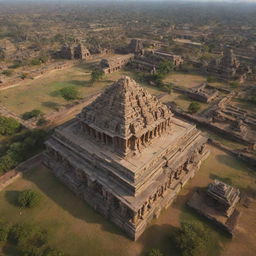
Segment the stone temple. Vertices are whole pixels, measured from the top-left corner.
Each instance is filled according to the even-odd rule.
[[[131,239],[136,240],[143,232],[152,218],[157,217],[163,208],[167,208],[175,198],[184,184],[194,176],[202,161],[208,154],[206,139],[200,133],[195,126],[175,118],[170,110],[155,97],[150,94],[129,77],[123,77],[105,90],[96,100],[82,110],[80,114],[74,119],[57,128],[52,136],[46,143],[45,163],[61,181],[65,183],[71,190],[95,209],[126,232]]]

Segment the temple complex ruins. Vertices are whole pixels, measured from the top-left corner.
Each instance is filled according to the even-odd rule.
[[[227,96],[216,102],[217,103],[213,105],[204,113],[204,117],[206,117],[212,125],[227,132],[229,136],[235,138],[240,141],[249,143],[253,145],[256,144],[256,116],[254,111],[246,110],[239,107],[232,101],[232,97]]]
[[[192,98],[191,99],[199,101],[204,103],[208,103],[213,101],[217,98],[219,94],[218,90],[211,86],[210,87],[207,83],[203,83],[193,88],[186,93],[188,97]]]
[[[240,213],[236,208],[238,203],[240,199],[240,193],[239,189],[233,187],[223,182],[218,180],[214,180],[214,182],[209,184],[208,189],[198,189],[193,195],[189,201],[188,205],[199,213],[215,223],[216,224],[232,235],[236,225],[238,217]]]
[[[159,65],[160,65],[162,61],[166,61],[167,60],[171,62],[174,68],[174,69],[178,69],[182,66],[183,60],[181,56],[163,52],[161,51],[157,51],[149,50],[151,51],[145,50],[147,51],[143,51],[143,54],[137,55],[135,57],[132,61],[131,63],[131,67],[137,70],[144,72],[154,73]]]
[[[206,143],[207,139],[203,137],[194,125],[187,123],[174,117],[172,112],[168,108],[129,77],[123,77],[109,87],[94,101],[82,110],[76,118],[57,128],[54,133],[46,143],[46,149],[44,162],[62,182],[66,184],[71,190],[90,205],[97,211],[121,228],[133,240],[138,239],[152,219],[159,216],[161,210],[167,208],[176,197],[181,188],[191,179],[209,153]]]
[[[123,54],[127,54],[132,53],[136,55],[142,55],[144,50],[144,48],[143,41],[139,39],[132,39],[129,44],[128,46],[122,47],[118,49],[117,48],[117,52]]]
[[[242,83],[243,82],[247,79],[248,74],[252,72],[250,67],[246,65],[241,64],[237,59],[233,51],[230,47],[226,46],[224,49],[223,55],[221,59],[220,60],[216,59],[210,62],[206,69],[206,72],[211,75],[213,75],[222,80],[226,81],[230,81],[235,80]]]
[[[86,60],[91,59],[91,55],[88,49],[83,46],[83,44],[79,43],[77,44],[66,44],[62,46],[61,50],[57,53],[57,57],[64,59],[68,59],[70,60],[77,59]]]
[[[109,74],[115,72],[119,70],[129,63],[134,57],[134,54],[126,54],[124,55],[120,55],[113,57],[111,57],[106,59],[102,59],[100,63],[100,68],[105,74]]]
[[[12,57],[12,56],[17,50],[14,44],[10,41],[6,39],[2,39],[4,40],[0,40],[0,59],[7,59],[11,57]]]

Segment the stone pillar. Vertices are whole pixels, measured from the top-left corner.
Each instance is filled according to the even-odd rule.
[[[136,225],[138,220],[138,213],[137,212],[133,212],[132,221],[133,224]]]

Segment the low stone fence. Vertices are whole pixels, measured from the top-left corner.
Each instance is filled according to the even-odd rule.
[[[241,143],[246,146],[250,146],[252,145],[251,141],[249,141],[231,134],[223,129],[215,126],[210,123],[204,118],[196,116],[193,116],[178,109],[171,108],[172,112],[178,117],[187,121],[194,123],[200,127],[200,126],[216,133],[224,136],[227,138],[237,142]],[[214,146],[227,153],[231,154],[237,158],[241,160],[254,167],[256,167],[256,157],[252,154],[244,152],[238,150],[234,150],[224,145],[217,141],[212,139],[208,139],[208,143]],[[171,105],[167,103],[167,107],[168,105],[170,106]]]
[[[173,110],[172,108],[172,110],[175,114],[177,116],[181,118],[194,123],[197,124],[197,125],[210,130],[218,134],[223,135],[229,139],[243,144],[247,146],[249,146],[251,145],[251,141],[249,141],[227,131],[223,128],[218,127],[210,123],[209,120],[206,119],[202,117],[192,115],[179,110]]]
[[[27,81],[31,79],[36,79],[42,76],[43,74],[58,70],[60,70],[71,67],[77,62],[73,61],[57,61],[59,62],[54,62],[48,63],[42,66],[37,67],[36,69],[24,70],[21,71],[15,74],[17,76],[13,77],[5,77],[0,85],[0,90],[4,90],[18,86],[24,81]],[[28,78],[22,79],[19,77],[24,73],[28,74]]]
[[[5,173],[4,175],[0,176],[0,191],[1,191],[6,187],[12,183],[16,180],[24,175],[24,173],[25,173],[34,167],[40,164],[42,160],[43,154],[44,153],[40,153],[29,159],[23,162],[16,167],[16,168]]]
[[[230,149],[230,148],[222,144],[217,141],[212,139],[208,139],[208,143],[213,146],[219,148],[221,150],[234,156],[238,159],[239,159],[254,167],[256,167],[256,156],[254,157],[246,154],[246,153],[239,151]]]

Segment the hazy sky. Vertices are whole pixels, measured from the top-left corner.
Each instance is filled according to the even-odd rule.
[[[256,3],[256,0],[0,0],[0,2],[20,2],[24,1],[39,2],[61,2],[97,2],[101,1],[102,2],[106,1],[119,2],[143,2],[182,2],[180,1],[189,2],[221,2],[240,3]]]

